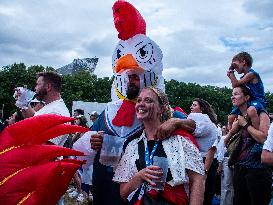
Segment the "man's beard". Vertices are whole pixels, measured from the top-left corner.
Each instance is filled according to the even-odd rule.
[[[135,99],[138,95],[140,90],[140,88],[134,85],[129,85],[127,90],[126,92],[127,98],[131,100]]]
[[[37,91],[35,96],[37,100],[42,101],[43,101],[45,97],[47,94],[47,90],[45,88],[41,89],[38,93]]]

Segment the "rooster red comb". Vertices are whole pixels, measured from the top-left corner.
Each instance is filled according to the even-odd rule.
[[[55,205],[59,199],[65,192],[70,181],[76,171],[83,162],[78,160],[56,160],[57,157],[64,156],[76,156],[83,155],[83,153],[73,150],[53,145],[41,145],[46,141],[57,136],[74,132],[85,132],[89,130],[79,126],[63,124],[75,120],[73,118],[49,114],[34,117],[24,120],[7,127],[0,135],[0,204],[6,204],[11,205],[15,204],[28,205],[40,204],[41,205]]]
[[[136,35],[137,34],[146,34],[146,24],[144,19],[139,12],[134,6],[127,2],[123,0],[119,0],[114,3],[112,10],[113,8],[114,23],[116,28],[119,33],[118,35],[119,39],[124,40],[126,40]]]

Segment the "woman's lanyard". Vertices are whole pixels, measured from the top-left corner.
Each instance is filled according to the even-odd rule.
[[[145,158],[146,166],[151,166],[153,163],[153,157],[156,150],[158,146],[159,142],[157,141],[156,140],[155,145],[154,145],[152,150],[150,154],[149,152],[148,145],[146,148],[145,154]]]

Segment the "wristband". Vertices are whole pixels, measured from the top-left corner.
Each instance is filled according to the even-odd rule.
[[[251,127],[251,123],[249,122],[248,122],[242,127],[245,129],[247,129],[250,125]]]

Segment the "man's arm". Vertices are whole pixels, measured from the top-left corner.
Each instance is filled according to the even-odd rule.
[[[233,88],[241,85],[244,85],[252,80],[256,77],[254,73],[248,73],[242,78],[238,80],[237,79],[233,71],[228,71],[227,74],[228,77],[230,78],[231,82]]]

